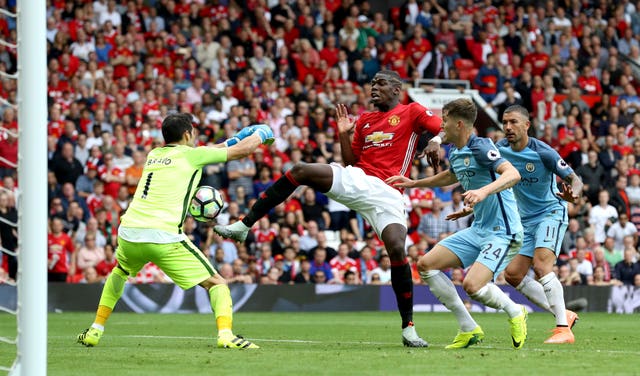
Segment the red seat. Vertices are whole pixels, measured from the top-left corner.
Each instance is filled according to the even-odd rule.
[[[461,70],[467,70],[475,68],[475,65],[472,59],[456,59],[454,62],[455,67],[460,71]]]
[[[473,81],[478,73],[478,69],[476,68],[470,68],[472,69],[458,70],[458,73],[459,79]]]

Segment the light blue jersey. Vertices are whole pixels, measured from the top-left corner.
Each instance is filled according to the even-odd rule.
[[[495,181],[500,176],[496,172],[497,167],[506,162],[496,147],[490,139],[478,137],[473,134],[466,146],[460,149],[453,147],[450,153],[450,170],[454,173],[464,189],[468,191],[481,188]],[[485,231],[509,235],[516,234],[522,231],[522,226],[515,198],[511,189],[507,189],[490,195],[482,201],[474,206],[474,220],[471,227]]]
[[[556,195],[559,191],[556,182],[556,176],[560,176],[562,180],[574,172],[569,165],[563,160],[555,150],[543,142],[530,137],[527,145],[522,151],[514,151],[506,139],[499,141],[497,147],[504,157],[511,162],[521,175],[521,181],[513,187],[522,221],[525,228],[523,245],[519,253],[532,258],[537,248],[546,248],[551,250],[558,256],[561,246],[561,241],[566,231],[568,221],[567,210],[567,203]]]
[[[556,195],[559,191],[556,181],[556,175],[563,179],[573,173],[572,169],[559,155],[555,150],[543,142],[534,138],[530,138],[527,146],[519,152],[513,150],[506,139],[500,140],[496,145],[504,158],[511,162],[521,175],[521,181],[514,186],[513,190],[518,203],[521,219],[525,225],[531,221],[535,221],[545,215],[554,212],[558,213],[560,220],[567,221],[567,203]]]

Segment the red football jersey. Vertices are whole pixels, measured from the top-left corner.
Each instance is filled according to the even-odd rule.
[[[395,108],[387,112],[369,112],[364,114],[357,120],[352,145],[353,152],[356,160],[355,166],[360,168],[368,175],[375,176],[383,180],[394,175],[402,175],[408,177],[420,136],[425,130],[436,136],[440,132],[442,121],[439,117],[421,105],[415,102],[407,105],[398,104]]]
[[[73,242],[69,236],[65,233],[62,233],[56,236],[49,232],[48,237],[48,262],[51,267],[49,268],[50,272],[59,273],[67,273],[69,269],[68,255],[72,254],[74,250]]]

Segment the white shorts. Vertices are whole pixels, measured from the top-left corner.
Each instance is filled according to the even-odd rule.
[[[406,216],[402,194],[376,177],[367,175],[359,168],[351,166],[344,167],[332,163],[333,175],[333,182],[330,190],[325,194],[334,200],[361,214],[373,228],[381,239],[383,231],[389,224],[399,224],[406,228]]]

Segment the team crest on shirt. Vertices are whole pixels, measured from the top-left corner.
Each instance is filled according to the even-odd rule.
[[[384,142],[384,141],[388,141],[393,139],[394,133],[387,133],[379,131],[371,133],[365,137],[365,142],[370,142],[374,144],[378,144]]]
[[[530,172],[530,173],[535,171],[535,165],[532,163],[526,163],[525,167],[526,171]]]
[[[465,157],[463,161],[464,165],[464,166],[468,167],[470,164],[470,159],[469,157]]]
[[[397,115],[393,115],[388,119],[388,123],[392,126],[396,126],[398,125],[400,121],[400,117]]]
[[[487,158],[492,161],[495,161],[500,158],[500,152],[497,150],[489,150],[487,153]]]
[[[566,169],[570,166],[562,159],[559,159],[557,163],[558,168],[562,170],[562,169]]]

